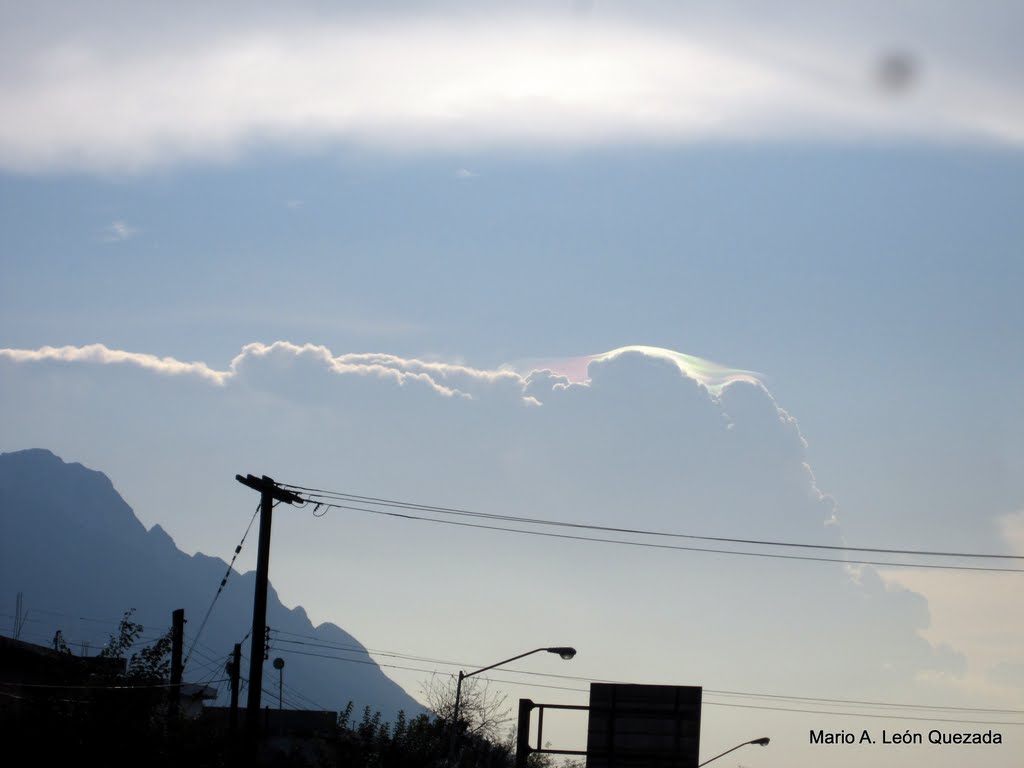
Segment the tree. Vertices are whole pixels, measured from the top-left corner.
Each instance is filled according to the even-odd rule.
[[[394,726],[383,723],[379,712],[373,713],[366,707],[360,721],[353,718],[354,706],[350,703],[339,715],[337,733],[333,741],[334,765],[350,768],[424,768],[443,765],[447,746],[447,729],[440,719],[423,714],[409,720],[403,712],[399,712]]]
[[[100,657],[125,660],[125,675],[109,676],[105,682],[110,686],[103,698],[104,708],[116,713],[115,717],[133,729],[137,733],[144,733],[153,738],[161,733],[166,720],[167,681],[170,671],[171,634],[170,630],[151,644],[131,654],[144,630],[144,626],[132,620],[135,609],[128,609],[123,615],[116,632],[99,654]]]
[[[527,763],[527,768],[585,768],[585,762],[572,758],[563,758],[560,762],[554,755],[542,753],[532,753],[528,756]]]
[[[160,684],[170,676],[170,657],[172,642],[171,630],[167,632],[153,643],[127,658],[126,670],[127,682],[137,684]],[[135,646],[145,627],[131,619],[135,609],[128,609],[124,614],[119,624],[118,632],[111,636],[110,640],[100,653],[99,657],[118,659],[125,659],[127,653]]]
[[[66,754],[72,754],[76,761],[109,766],[134,765],[162,766],[176,764],[175,752],[181,740],[181,732],[173,733],[167,729],[168,699],[171,638],[169,633],[141,648],[139,642],[145,627],[131,619],[135,610],[127,610],[98,658],[80,659],[67,653],[58,636],[55,641],[61,663],[68,671],[54,688],[22,710],[18,722],[21,733],[35,745],[37,761],[44,764],[61,762]],[[203,756],[212,752],[204,744]]]
[[[66,656],[71,656],[72,652],[64,638],[62,630],[58,629],[55,634],[53,643],[54,645],[54,650],[59,653]]]
[[[461,732],[467,736],[494,742],[502,741],[507,726],[512,722],[511,706],[507,704],[507,694],[490,690],[488,681],[477,677],[463,679],[459,708],[459,727]],[[454,717],[457,683],[457,678],[435,675],[420,685],[428,707],[445,723],[450,724]]]

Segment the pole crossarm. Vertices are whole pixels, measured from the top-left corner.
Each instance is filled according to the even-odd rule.
[[[296,494],[281,487],[271,478],[265,475],[260,478],[248,473],[245,477],[237,473],[235,479],[242,484],[261,493],[267,492],[274,500],[290,504],[301,504],[304,500]]]

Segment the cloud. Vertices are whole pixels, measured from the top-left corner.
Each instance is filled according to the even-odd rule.
[[[999,526],[1002,536],[1009,546],[1011,552],[1015,554],[1024,556],[1024,510],[1002,516],[999,520]]]
[[[999,702],[1001,706],[1018,706],[1024,680],[1024,651],[1018,639],[1024,635],[1024,622],[1017,611],[1006,610],[1006,596],[1016,593],[1019,588],[1019,574],[956,574],[947,572],[893,571],[882,569],[882,578],[890,585],[911,589],[927,598],[933,618],[928,627],[922,627],[921,634],[937,649],[952,646],[971,649],[962,675],[924,675],[924,679],[938,691],[949,690],[977,699]],[[1006,545],[1005,553],[1024,556],[1024,511],[1004,515],[996,520],[996,531]]]
[[[0,351],[0,450],[39,444],[111,472],[130,497],[190,551],[237,538],[237,515],[215,516],[206,510],[237,507],[237,491],[227,483],[237,472],[265,471],[283,481],[495,513],[673,532],[835,544],[841,541],[833,503],[814,486],[799,425],[754,377],[668,350],[637,346],[589,357],[582,380],[548,371],[512,371],[378,353],[337,353],[319,344],[249,343],[223,368],[95,346]],[[928,603],[916,592],[886,584],[870,566],[852,574],[841,566],[601,544],[383,518],[351,510],[332,513],[298,538],[295,526],[309,524],[300,511],[275,520],[275,585],[321,619],[337,619],[339,586],[345,594],[345,623],[380,645],[418,625],[432,627],[419,650],[425,655],[513,642],[537,631],[584,637],[593,658],[606,660],[583,674],[638,681],[701,680],[713,688],[879,696],[930,675],[956,677],[964,665],[959,653],[922,637],[930,623]],[[175,478],[188,477],[197,509],[175,506],[152,467],[170,467]],[[500,620],[475,623],[471,645],[461,627],[437,622],[437,615],[485,616],[494,607]],[[701,542],[622,533],[623,541],[702,547]],[[409,585],[429,580],[430,599],[409,600]],[[642,659],[621,657],[640,637],[647,651]],[[207,386],[179,387],[184,376]],[[128,366],[145,375],[123,376]]]
[[[139,233],[138,229],[130,226],[125,222],[121,220],[115,220],[105,229],[104,241],[109,242],[117,242],[127,240]]]
[[[663,348],[641,345],[628,345],[601,354],[584,357],[544,361],[545,365],[576,379],[581,380],[588,376],[591,364],[604,362],[626,355],[636,355],[663,360],[672,364],[686,377],[700,384],[714,395],[719,395],[727,384],[742,381],[759,384],[758,374],[754,372],[731,368],[694,356]]]
[[[108,348],[102,344],[93,344],[80,347],[70,346],[57,347],[45,346],[35,350],[14,349],[4,348],[0,349],[0,358],[5,358],[17,363],[41,363],[45,362],[107,364],[129,365],[162,374],[174,376],[193,376],[216,385],[224,385],[230,376],[230,372],[215,371],[202,362],[185,363],[169,357],[158,357],[150,354],[130,352]]]
[[[36,350],[0,348],[0,355],[21,363],[51,361],[133,365],[167,375],[191,375],[219,385],[254,375],[255,369],[280,371],[308,364],[322,372],[339,375],[350,374],[390,380],[400,385],[418,381],[439,394],[485,397],[492,392],[502,390],[523,394],[531,386],[531,398],[545,393],[538,386],[543,379],[548,391],[568,386],[576,378],[577,383],[588,382],[591,368],[624,356],[664,361],[677,368],[681,375],[718,397],[728,384],[743,381],[761,386],[753,372],[730,368],[693,356],[661,348],[639,345],[624,347],[593,356],[543,361],[547,370],[532,366],[520,372],[506,366],[493,370],[479,369],[467,365],[402,357],[384,353],[354,353],[335,355],[326,346],[278,341],[270,344],[255,342],[245,345],[225,370],[214,370],[203,362],[185,362],[172,358],[109,348],[102,344],[56,347],[45,346]]]
[[[0,167],[24,171],[70,168],[93,170],[138,169],[189,160],[224,159],[266,142],[295,147],[342,143],[387,150],[471,149],[498,146],[577,147],[624,143],[809,139],[846,141],[879,138],[982,141],[1018,145],[1024,142],[1024,111],[1010,67],[984,66],[958,49],[941,46],[945,27],[916,33],[939,54],[922,67],[928,77],[900,79],[903,99],[880,98],[876,75],[884,50],[871,50],[855,34],[878,35],[879,29],[831,24],[817,32],[804,22],[758,24],[738,13],[651,11],[575,14],[546,12],[533,5],[513,16],[490,7],[479,13],[324,13],[298,9],[284,19],[256,11],[244,25],[213,13],[209,19],[163,17],[168,8],[156,5],[150,14],[126,13],[117,26],[132,34],[113,36],[94,21],[32,35],[33,25],[7,55],[11,75],[0,80]],[[956,13],[947,8],[939,16],[955,27]]]
[[[328,389],[340,379],[366,378],[414,389],[423,388],[444,397],[471,396],[446,382],[446,369],[442,366],[429,366],[416,360],[408,361],[389,355],[349,355],[335,356],[325,347],[311,344],[299,345],[279,341],[268,345],[257,343],[248,344],[230,363],[230,375],[242,384],[271,387],[286,397],[300,399],[309,397],[309,384],[317,382]]]
[[[1,348],[0,357],[19,363],[59,362],[134,366],[167,375],[187,375],[221,386],[234,382],[251,383],[255,380],[267,384],[276,380],[278,384],[286,378],[302,381],[316,375],[369,377],[402,386],[421,386],[445,397],[483,395],[493,388],[521,392],[526,384],[519,375],[507,370],[485,371],[461,365],[402,358],[386,354],[350,354],[335,356],[324,346],[310,344],[298,345],[283,341],[270,344],[252,343],[246,345],[225,370],[215,370],[203,362],[184,362],[171,358],[107,348],[104,344],[56,347],[47,346],[34,350]]]
[[[456,172],[456,177],[461,180],[469,180],[479,178],[480,174],[466,168],[459,168]]]

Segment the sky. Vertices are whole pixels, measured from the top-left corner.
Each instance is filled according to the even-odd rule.
[[[229,557],[256,503],[234,474],[265,474],[294,485],[487,513],[724,538],[1024,556],[1023,258],[1024,186],[1021,8],[1009,2],[457,2],[427,3],[0,3],[0,452],[41,446],[107,474],[147,527],[159,523],[185,551]],[[1011,600],[1022,574],[920,568],[927,563],[1023,568],[1021,562],[863,555],[915,567],[806,561],[549,538],[340,510],[278,509],[270,575],[284,602],[344,627],[366,645],[477,668],[541,645],[575,645],[574,661],[536,655],[511,668],[567,678],[494,673],[494,690],[553,703],[586,703],[586,680],[705,686],[701,759],[765,734],[773,743],[729,755],[744,766],[946,766],[1019,766],[1024,740],[1024,722],[1024,625]],[[1001,746],[809,745],[809,730],[886,731],[1002,731]],[[616,534],[628,541],[788,554],[801,551]],[[558,748],[580,743],[581,723],[545,724]],[[391,669],[393,678],[417,696],[428,673]],[[883,708],[885,702],[1014,712],[937,710]]]

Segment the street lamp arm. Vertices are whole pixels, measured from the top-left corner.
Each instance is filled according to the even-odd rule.
[[[540,652],[548,650],[547,648],[542,647],[523,653],[469,673],[460,673],[462,678],[467,678],[509,663],[527,656]]]
[[[458,676],[454,708],[451,725],[450,748],[449,756],[450,760],[454,760],[457,754],[458,740],[458,728],[461,700],[461,689],[463,680],[481,673],[539,652],[548,652],[557,654],[564,660],[572,659],[576,654],[575,648],[563,646],[561,647],[545,647],[537,648],[474,671],[466,673],[460,669]]]
[[[755,745],[766,746],[770,740],[768,737],[763,737],[742,743],[735,746],[716,756],[709,759],[698,765],[698,768],[701,768],[711,762],[718,759],[731,752],[748,745]]]

